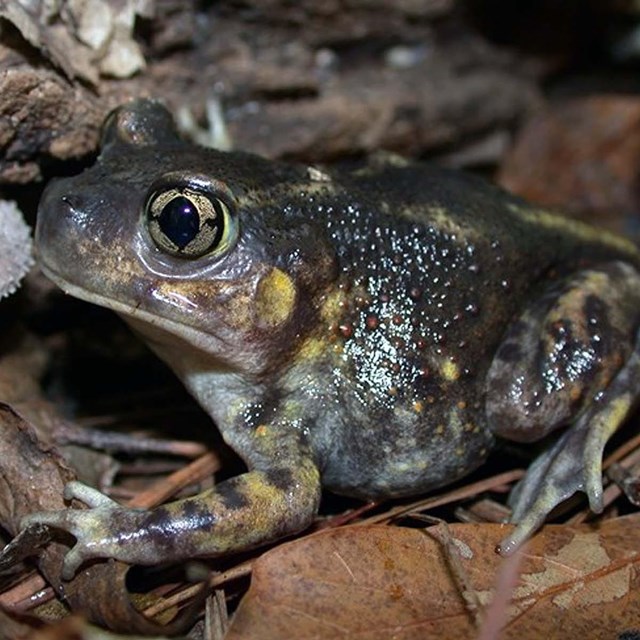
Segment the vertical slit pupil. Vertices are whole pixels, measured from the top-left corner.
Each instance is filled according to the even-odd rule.
[[[197,209],[191,200],[183,196],[177,196],[165,205],[157,219],[160,228],[167,238],[182,250],[195,238],[200,229],[200,217]]]

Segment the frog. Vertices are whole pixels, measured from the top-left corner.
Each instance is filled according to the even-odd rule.
[[[158,100],[138,99],[118,107],[105,121],[98,160],[78,175],[52,180],[41,197],[36,228],[37,257],[42,271],[68,294],[115,311],[177,375],[246,466],[247,470],[200,493],[149,509],[127,508],[87,485],[72,481],[64,493],[86,507],[28,514],[21,526],[38,524],[73,535],[75,542],[66,552],[62,575],[69,580],[89,559],[112,558],[131,564],[150,565],[224,556],[288,537],[309,527],[316,519],[323,490],[371,502],[420,495],[455,482],[479,467],[500,442],[545,443],[511,496],[513,528],[500,545],[504,554],[512,553],[540,527],[552,510],[576,492],[584,492],[594,513],[603,507],[602,458],[605,444],[633,409],[640,392],[640,254],[632,241],[535,206],[476,175],[383,153],[338,168],[289,163],[238,151],[224,151],[197,146],[181,136],[168,109]]]

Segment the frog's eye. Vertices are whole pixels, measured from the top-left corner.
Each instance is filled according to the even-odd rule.
[[[235,222],[230,198],[218,193],[200,181],[177,186],[153,188],[146,200],[145,213],[146,222],[151,238],[160,249],[172,255],[187,258],[198,258],[208,254],[218,255],[228,249],[235,236]]]

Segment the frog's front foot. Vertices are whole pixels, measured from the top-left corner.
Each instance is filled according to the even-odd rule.
[[[86,504],[89,509],[67,509],[34,513],[25,517],[20,524],[23,529],[33,524],[42,524],[68,532],[76,538],[76,542],[65,557],[61,574],[63,579],[69,580],[86,561],[103,557],[115,558],[126,562],[131,560],[127,557],[127,548],[122,532],[134,530],[141,516],[145,514],[144,510],[129,509],[120,505],[100,492],[75,480],[65,485],[64,496],[67,500],[76,499]]]

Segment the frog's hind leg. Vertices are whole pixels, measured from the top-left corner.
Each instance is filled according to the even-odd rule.
[[[513,534],[500,545],[503,553],[511,552],[538,527],[553,508],[577,491],[586,491],[592,509],[599,512],[602,507],[601,461],[604,445],[628,415],[640,394],[640,340],[638,330],[640,319],[640,276],[634,268],[622,262],[614,262],[583,271],[551,289],[539,300],[531,305],[509,330],[495,356],[487,377],[487,416],[494,432],[509,439],[527,441],[539,439],[558,427],[569,425],[566,432],[532,464],[523,480],[512,494],[513,520],[519,523]]]
[[[507,554],[512,552],[538,528],[552,509],[579,490],[587,494],[591,510],[596,513],[602,512],[602,470],[601,465],[604,447],[610,437],[627,417],[635,405],[640,394],[640,338],[631,356],[612,382],[580,416],[574,425],[569,429],[546,451],[533,462],[524,478],[511,495],[512,519],[517,525],[512,534],[500,543],[500,553]]]

